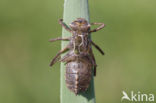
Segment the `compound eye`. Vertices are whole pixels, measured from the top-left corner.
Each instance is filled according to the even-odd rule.
[[[75,22],[72,22],[71,25],[75,25]]]
[[[71,23],[70,26],[74,27],[75,26],[76,27],[79,23],[76,21],[75,21]]]

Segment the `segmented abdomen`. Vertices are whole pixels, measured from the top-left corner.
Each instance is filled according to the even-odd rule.
[[[89,61],[70,61],[72,62],[68,62],[66,65],[66,83],[67,87],[77,95],[79,93],[87,90],[90,84],[92,72],[92,67]]]

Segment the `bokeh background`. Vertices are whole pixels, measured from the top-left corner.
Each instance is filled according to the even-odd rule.
[[[59,94],[60,76],[59,63],[55,64],[52,70],[49,66],[49,62],[55,55],[60,48],[60,42],[52,43],[47,42],[49,39],[61,36],[61,27],[58,23],[58,19],[62,18],[63,10],[63,0],[0,0],[0,103],[59,103]],[[105,56],[102,56],[97,50],[93,49],[94,51],[98,66],[97,71],[97,76],[95,77],[96,103],[120,103],[123,90],[130,94],[131,91],[145,93],[147,94],[152,93],[156,95],[156,23],[156,1],[154,0],[89,0],[90,10],[90,18],[91,22],[103,22],[108,25],[102,30],[96,33],[92,34],[92,38],[105,52]]]

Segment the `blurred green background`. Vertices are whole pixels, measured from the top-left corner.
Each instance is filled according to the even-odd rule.
[[[49,66],[50,60],[55,56],[60,47],[60,42],[52,43],[47,42],[49,39],[61,36],[61,27],[58,23],[58,19],[62,18],[63,10],[63,0],[53,1],[55,0],[0,0],[0,103],[59,103],[59,88],[60,82],[59,63],[55,64],[52,70]],[[129,93],[132,91],[144,93],[148,94],[152,93],[156,95],[156,33],[156,0],[93,0],[89,0],[90,10],[90,16],[91,22],[103,22],[108,25],[102,30],[96,33],[92,34],[92,39],[104,50],[106,55],[102,56],[97,50],[93,49],[94,51],[98,66],[97,71],[97,76],[95,77],[96,103],[120,103],[123,90]]]

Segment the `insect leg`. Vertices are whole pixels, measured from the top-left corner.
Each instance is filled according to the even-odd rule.
[[[60,19],[59,22],[60,25],[61,23],[62,27],[64,27],[67,31],[72,32],[72,31],[63,21],[63,19]]]
[[[91,29],[89,33],[98,31],[103,28],[104,28],[105,24],[103,23],[91,23],[91,25],[101,25],[97,28],[92,30]]]
[[[91,60],[94,66],[94,76],[96,76],[96,68],[97,66],[95,58],[93,53],[92,50],[90,52]]]
[[[48,41],[52,42],[60,40],[69,41],[70,39],[70,37],[62,38],[63,37],[59,37],[57,38],[51,39]]]
[[[50,66],[51,66],[57,62],[58,60],[59,57],[60,59],[60,55],[65,52],[69,50],[69,47],[68,46],[58,52],[54,58],[52,60],[50,64]]]
[[[76,60],[77,57],[75,56],[70,56],[70,54],[65,55],[63,58],[62,57],[60,61],[68,63],[68,62]]]
[[[104,51],[97,45],[92,41],[91,40],[91,44],[103,55],[104,55]]]

